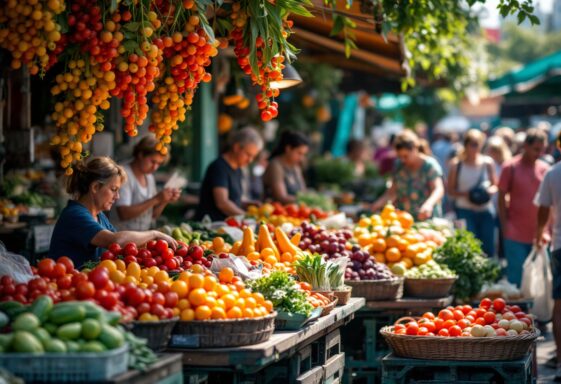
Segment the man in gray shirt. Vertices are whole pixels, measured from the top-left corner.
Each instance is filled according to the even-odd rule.
[[[553,209],[553,218],[554,222],[552,238],[552,246],[551,263],[553,279],[553,284],[552,282],[554,305],[552,321],[554,337],[556,344],[557,352],[557,365],[555,377],[555,381],[561,381],[561,161],[555,165],[545,174],[535,199],[535,204],[539,206],[538,213],[538,228],[536,233],[535,244],[542,245],[548,240],[544,238],[544,231]],[[556,143],[557,147],[561,150],[561,132],[557,138]]]

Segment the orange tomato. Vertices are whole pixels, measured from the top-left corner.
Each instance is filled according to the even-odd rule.
[[[195,319],[200,320],[206,320],[210,318],[212,313],[210,308],[206,305],[199,305],[195,310]]]
[[[195,312],[193,309],[189,308],[182,310],[180,314],[180,319],[183,321],[191,321],[195,319]]]
[[[399,236],[395,235],[390,235],[392,236],[387,237],[385,241],[388,248],[395,247],[397,248],[399,246],[400,240],[401,240]]]
[[[154,276],[154,281],[157,285],[158,284],[163,281],[167,281],[169,280],[169,276],[167,272],[165,271],[161,271],[160,269]]]
[[[227,318],[232,319],[241,318],[243,314],[242,309],[241,309],[238,307],[234,306],[227,311]]]
[[[234,276],[234,272],[232,268],[226,267],[227,268],[223,268],[219,273],[219,281],[223,283],[230,283],[232,280]]]
[[[388,262],[396,262],[400,260],[401,258],[401,253],[398,248],[394,247],[390,247],[392,248],[388,248],[385,253],[385,257]]]
[[[170,290],[173,292],[177,293],[177,294],[180,299],[184,298],[188,294],[189,290],[189,288],[186,282],[182,280],[175,280],[171,285]]]
[[[385,251],[387,246],[386,243],[386,241],[382,238],[378,238],[373,241],[371,248],[372,251],[377,253]]]
[[[193,306],[197,306],[202,305],[206,302],[207,296],[207,292],[202,288],[196,288],[191,291],[188,296],[188,299],[192,305]]]
[[[198,273],[193,273],[189,278],[189,285],[190,289],[194,289],[203,288],[205,281],[205,277],[202,275]]]
[[[223,307],[216,306],[211,309],[211,319],[226,319],[227,317],[227,315]]]
[[[233,295],[231,294],[227,294],[223,296],[222,295],[221,299],[224,303],[226,309],[230,309],[231,308],[235,305],[236,299],[237,298]]]
[[[214,291],[215,288],[218,282],[215,276],[205,276],[204,279],[204,286],[203,284],[204,289],[208,292]]]

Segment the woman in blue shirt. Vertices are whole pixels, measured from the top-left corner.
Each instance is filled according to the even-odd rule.
[[[92,260],[99,260],[102,250],[114,242],[122,245],[131,242],[141,245],[151,240],[160,239],[167,241],[172,247],[176,247],[177,243],[173,238],[158,231],[116,231],[103,212],[108,211],[119,197],[119,189],[126,180],[126,172],[109,157],[94,157],[88,161],[76,164],[72,175],[68,178],[66,187],[67,192],[74,197],[63,210],[55,226],[48,256],[55,259],[61,256],[69,256],[77,266],[81,266],[86,262]]]

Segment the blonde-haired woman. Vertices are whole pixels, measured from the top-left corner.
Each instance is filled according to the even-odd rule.
[[[488,156],[482,154],[482,150],[485,140],[485,136],[481,131],[473,129],[468,131],[464,137],[464,149],[457,157],[452,160],[448,180],[448,194],[455,199],[455,209],[457,218],[465,220],[467,229],[472,232],[482,243],[483,251],[490,257],[494,256],[495,212],[492,201],[492,197],[497,191],[497,178],[493,160]]]
[[[173,238],[157,231],[125,231],[117,232],[103,212],[108,211],[119,197],[119,190],[127,178],[125,170],[108,157],[95,157],[84,162],[76,163],[73,174],[67,178],[66,188],[68,193],[73,196],[61,213],[54,229],[50,244],[49,257],[56,259],[61,256],[67,256],[71,258],[76,266],[80,267],[89,260],[99,260],[102,250],[114,242],[122,245],[131,242],[141,245],[151,240],[161,239],[176,247],[177,243]]]
[[[486,146],[486,154],[494,160],[497,179],[500,178],[500,174],[504,163],[512,158],[512,154],[509,147],[503,138],[499,136],[491,136],[487,141]]]
[[[133,160],[123,166],[128,176],[127,181],[123,183],[120,193],[120,197],[110,215],[111,219],[119,230],[149,230],[153,220],[159,217],[168,203],[177,201],[180,196],[180,190],[176,189],[166,188],[158,192],[153,174],[164,163],[168,160],[168,156],[160,153],[156,148],[158,142],[154,136],[144,136],[133,149]]]

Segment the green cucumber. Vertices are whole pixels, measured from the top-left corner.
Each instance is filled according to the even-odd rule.
[[[84,320],[86,315],[86,310],[84,305],[80,303],[72,304],[62,306],[56,305],[51,311],[49,315],[49,321],[56,325],[60,325],[69,323],[80,322]]]
[[[107,324],[103,324],[101,328],[101,332],[99,336],[99,340],[109,349],[115,349],[121,347],[125,341],[123,333],[117,329]]]
[[[101,325],[99,321],[94,319],[87,319],[82,322],[82,337],[87,340],[94,340],[98,338],[101,332]]]
[[[45,350],[46,352],[57,353],[66,353],[68,350],[67,346],[62,340],[58,339],[50,339],[44,344]]]
[[[34,314],[42,323],[47,319],[49,314],[53,307],[53,302],[52,298],[46,295],[42,295],[33,302],[30,307],[30,312]]]
[[[63,340],[74,340],[78,339],[81,335],[82,329],[82,324],[78,322],[74,322],[72,323],[68,323],[58,328],[56,333],[57,337]]]
[[[40,341],[34,336],[30,332],[24,331],[17,331],[14,335],[12,346],[15,352],[26,353],[43,353],[44,349]]]
[[[80,346],[80,352],[89,352],[100,353],[106,351],[107,349],[104,345],[104,344],[98,341],[89,341]]]
[[[40,320],[34,314],[30,313],[23,313],[18,316],[13,322],[11,326],[14,331],[26,331],[31,332],[37,329],[40,325]]]

